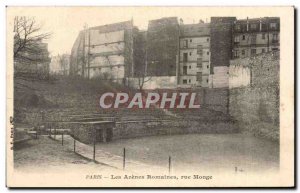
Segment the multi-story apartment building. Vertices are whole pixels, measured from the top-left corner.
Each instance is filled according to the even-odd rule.
[[[266,17],[262,18],[238,20],[234,23],[233,38],[234,36],[233,43],[233,58],[242,58],[254,56],[254,55],[271,51],[279,50],[279,46],[280,46],[279,42],[280,24],[280,18],[274,17]]]
[[[89,78],[98,77],[115,81],[123,82],[125,78],[133,75],[133,33],[138,30],[133,25],[133,21],[124,22],[88,28],[80,32],[78,37],[73,46],[71,54],[71,73],[80,75]]]
[[[179,41],[179,54],[178,77],[178,85],[181,87],[192,86],[205,87],[209,87],[210,63],[210,23],[200,23],[198,24],[185,24],[187,25],[181,24],[180,29],[181,31]]]
[[[257,54],[270,51],[279,50],[279,39],[280,23],[279,18],[271,17],[252,19],[237,20],[236,17],[212,17],[210,23],[205,23],[201,21],[197,24],[183,24],[183,21],[178,22],[178,17],[168,17],[149,21],[148,28],[146,31],[139,31],[133,24],[133,20],[129,21],[90,28],[81,31],[72,48],[71,59],[70,74],[78,74],[87,78],[100,77],[121,82],[128,82],[129,78],[133,82],[142,76],[152,77],[148,84],[160,86],[189,87],[229,88],[229,65],[231,59],[253,56]]]

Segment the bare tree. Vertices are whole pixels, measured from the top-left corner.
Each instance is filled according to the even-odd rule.
[[[152,79],[152,76],[147,76],[147,68],[146,61],[145,63],[142,67],[137,73],[137,75],[139,90],[141,91],[143,90],[144,84]]]
[[[69,66],[68,62],[68,58],[66,58],[70,56],[64,54],[62,55],[58,55],[58,60],[60,67],[62,70],[62,72],[63,70],[62,75],[66,76],[64,75],[68,75],[68,67],[69,69],[68,65]]]
[[[41,25],[36,22],[35,18],[23,17],[15,17],[14,22],[14,56],[13,54],[14,60],[22,60],[33,61],[40,60],[43,58],[37,57],[31,57],[29,56],[42,54],[43,50],[43,49],[40,48],[39,44],[44,40],[50,38],[51,34],[52,33],[42,33],[40,32],[41,28]]]

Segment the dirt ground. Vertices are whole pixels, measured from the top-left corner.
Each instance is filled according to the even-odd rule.
[[[124,147],[126,150],[126,159],[137,161],[152,165],[168,168],[169,156],[171,157],[172,170],[175,171],[189,170],[194,171],[213,171],[217,172],[221,170],[232,171],[239,170],[243,172],[252,172],[263,171],[267,172],[271,171],[278,170],[279,166],[279,144],[274,142],[243,134],[190,134],[186,135],[156,136],[149,137],[119,140],[104,144],[99,144],[97,148],[115,155],[122,156]]]
[[[279,166],[279,144],[255,137],[243,134],[189,134],[187,135],[156,136],[130,139],[126,139],[114,141],[107,143],[100,143],[96,145],[96,160],[102,162],[97,164],[73,152],[73,145],[72,140],[65,140],[64,146],[61,145],[61,140],[60,136],[55,137],[57,140],[50,139],[46,136],[42,136],[38,139],[33,139],[23,144],[19,144],[14,151],[15,167],[17,170],[24,171],[39,172],[47,170],[55,172],[68,170],[69,171],[81,169],[84,170],[110,172],[122,168],[123,149],[126,148],[126,161],[130,171],[141,172],[145,167],[152,171],[159,166],[161,171],[167,171],[169,166],[169,155],[171,158],[171,167],[173,172],[189,171],[204,172],[216,172],[220,171],[233,172],[236,170],[249,173],[258,171],[263,172],[272,172],[278,170]],[[86,150],[82,149],[86,157],[92,157],[92,147],[87,145]]]
[[[74,153],[68,144],[64,144],[64,146],[58,141],[51,139],[46,136],[39,136],[39,139],[32,139],[28,141],[23,142],[14,146],[14,166],[17,171],[24,172],[35,172],[37,173],[42,171],[45,172],[49,171],[56,172],[60,172],[71,171],[74,169],[81,169],[103,171],[110,170],[114,170],[114,168],[110,168],[101,164],[97,164],[92,161]]]

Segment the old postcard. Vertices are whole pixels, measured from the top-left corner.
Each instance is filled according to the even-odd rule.
[[[8,6],[6,10],[7,16],[7,126],[6,148],[7,187],[213,187],[294,187],[294,181],[294,7],[66,7],[20,7]]]

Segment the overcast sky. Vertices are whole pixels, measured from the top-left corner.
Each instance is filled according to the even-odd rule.
[[[192,23],[196,23],[201,19],[206,22],[209,22],[211,16],[235,16],[238,18],[243,19],[247,17],[279,16],[273,8],[271,12],[259,11],[260,8],[250,9],[252,8],[244,8],[242,9],[237,7],[233,9],[218,9],[210,7],[183,7],[185,8],[177,7],[116,7],[38,7],[29,7],[25,8],[17,7],[8,7],[8,18],[11,22],[14,16],[34,16],[38,22],[43,23],[43,31],[49,31],[53,33],[51,39],[47,41],[49,50],[51,55],[54,55],[66,53],[70,53],[73,44],[80,30],[82,30],[85,23],[90,27],[125,21],[133,19],[134,25],[141,29],[147,29],[148,21],[150,20],[174,16],[182,18],[185,24]]]

